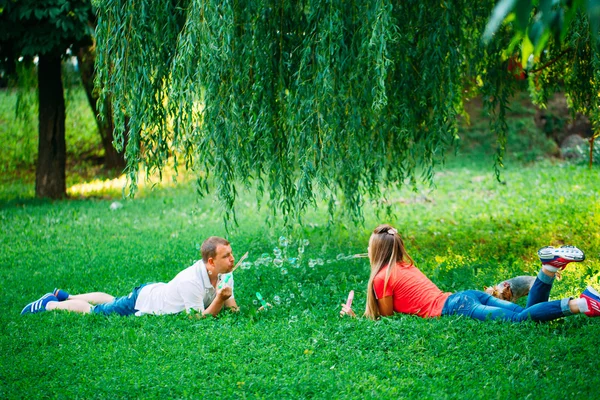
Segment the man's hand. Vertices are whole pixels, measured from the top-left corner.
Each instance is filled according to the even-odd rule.
[[[224,302],[231,297],[232,293],[232,291],[231,287],[227,286],[225,286],[222,288],[217,290],[217,296],[220,300]]]

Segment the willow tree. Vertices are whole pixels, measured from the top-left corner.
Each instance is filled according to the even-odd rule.
[[[238,1],[214,0],[128,1],[98,0],[98,83],[105,95],[112,97],[119,145],[124,143],[125,120],[129,128],[126,155],[133,190],[140,169],[161,171],[168,161],[197,171],[201,195],[214,188],[226,209],[226,219],[232,216],[239,185],[256,185],[260,198],[266,191],[270,208],[289,219],[301,216],[318,198],[327,200],[332,211],[338,203],[355,218],[361,218],[361,207],[367,199],[382,199],[388,189],[430,178],[445,149],[457,139],[457,123],[466,93],[481,93],[498,139],[497,166],[501,166],[506,136],[505,114],[516,84],[514,67],[508,68],[512,59],[520,57],[521,28],[508,20],[487,28],[492,40],[482,41],[482,36],[495,5],[494,1],[444,1],[324,0],[286,1],[258,0]],[[575,12],[572,31],[563,41],[550,38],[535,60],[542,64],[570,45],[579,58],[563,59],[559,68],[544,68],[529,77],[533,88],[553,86],[562,80],[570,94],[573,90],[593,104],[592,82],[573,84],[581,74],[596,74],[596,50],[590,46],[587,18]],[[514,14],[516,1],[495,12],[498,20]],[[535,7],[527,12],[533,18]]]

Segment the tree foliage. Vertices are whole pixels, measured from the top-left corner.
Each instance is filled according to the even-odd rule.
[[[486,108],[494,117],[491,127],[499,136],[497,163],[501,165],[506,133],[504,117],[517,81],[507,65],[515,56],[509,52],[516,30],[513,22],[496,25],[493,39],[484,45],[481,38],[494,6],[494,1],[455,1],[311,0],[287,2],[268,0],[202,0],[140,1],[98,0],[98,83],[104,94],[114,99],[114,116],[121,144],[127,118],[130,130],[126,151],[133,190],[140,165],[150,171],[162,169],[171,155],[177,165],[197,169],[202,194],[209,190],[209,182],[215,182],[217,194],[225,206],[226,218],[231,218],[239,185],[257,184],[260,199],[265,191],[269,196],[269,207],[289,219],[301,216],[318,198],[328,200],[332,211],[339,202],[357,220],[366,199],[380,200],[387,189],[430,177],[448,145],[457,139],[457,117],[462,113],[465,94],[482,93]],[[591,53],[573,62],[570,76],[562,76],[568,86],[584,67],[589,75],[595,70],[586,19],[577,14],[571,24],[575,27],[565,43],[585,33],[575,51]],[[531,77],[533,87],[555,85],[550,74],[557,69],[549,68]],[[550,52],[540,55],[540,62],[564,47],[550,38]]]

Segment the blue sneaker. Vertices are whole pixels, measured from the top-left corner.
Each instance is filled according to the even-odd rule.
[[[569,246],[565,245],[558,248],[551,246],[544,247],[538,250],[538,256],[542,264],[547,264],[562,270],[571,262],[580,262],[585,260],[585,256],[584,252],[574,246]]]
[[[58,300],[59,301],[63,301],[68,299],[69,295],[67,292],[62,290],[56,287],[52,293]]]
[[[46,306],[48,302],[54,301],[58,301],[57,297],[51,293],[47,293],[39,299],[33,302],[26,305],[21,312],[21,315],[37,313],[41,312],[46,311]]]

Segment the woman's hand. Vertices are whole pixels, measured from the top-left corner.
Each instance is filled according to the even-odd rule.
[[[342,308],[340,312],[340,317],[342,317],[346,315],[348,315],[354,318],[356,315],[352,309],[345,304],[341,304]]]

